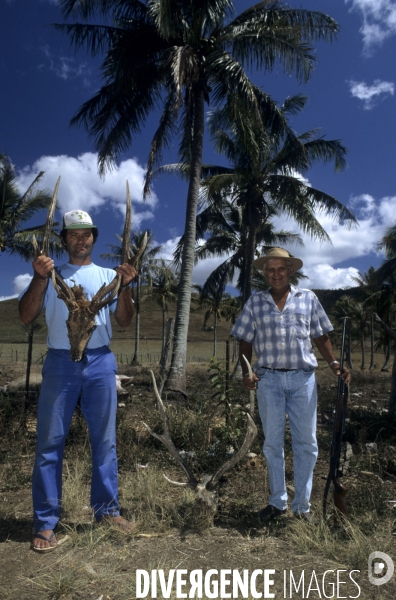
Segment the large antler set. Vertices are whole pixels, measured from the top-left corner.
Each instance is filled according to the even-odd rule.
[[[103,307],[110,303],[117,294],[121,283],[121,276],[117,274],[110,284],[103,284],[91,300],[88,300],[81,285],[68,286],[61,276],[53,269],[51,273],[52,282],[59,298],[65,302],[69,312],[68,318],[66,322],[71,349],[70,354],[72,360],[77,362],[82,360],[84,351],[95,328],[95,317]],[[143,252],[147,244],[147,235],[145,235],[139,251],[132,257],[130,256],[131,204],[129,185],[127,181],[126,186],[126,214],[123,234],[121,260],[121,264],[127,263],[135,265]],[[52,229],[60,178],[59,177],[54,190],[51,205],[49,209],[42,241],[42,250],[39,250],[35,237],[33,235],[33,243],[36,254],[49,255],[49,242]]]
[[[196,479],[190,467],[181,457],[171,438],[166,411],[159,393],[154,375],[150,370],[153,383],[154,391],[157,401],[157,406],[163,421],[163,434],[158,434],[152,431],[146,423],[142,423],[151,435],[162,442],[176,461],[181,467],[187,476],[188,482],[176,482],[171,480],[164,474],[165,479],[169,482],[177,486],[190,487],[197,492],[197,498],[211,508],[216,509],[218,498],[216,487],[225,473],[233,467],[246,456],[257,434],[257,428],[252,417],[254,405],[254,392],[250,392],[250,405],[249,412],[246,413],[247,421],[247,429],[245,438],[239,450],[216,471],[214,475],[203,475],[201,482]],[[250,377],[252,377],[251,367],[244,356],[248,366]]]

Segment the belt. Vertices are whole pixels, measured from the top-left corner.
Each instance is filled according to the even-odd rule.
[[[293,371],[297,369],[276,368],[266,367],[264,366],[260,368],[262,368],[270,370],[273,370],[283,372]]]

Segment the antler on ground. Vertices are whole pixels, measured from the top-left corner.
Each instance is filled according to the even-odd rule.
[[[189,480],[185,483],[176,482],[163,475],[170,483],[181,486],[189,486],[196,490],[198,498],[212,508],[216,507],[217,501],[217,492],[215,488],[224,474],[238,463],[241,459],[245,457],[249,450],[251,445],[257,434],[257,428],[250,414],[246,413],[248,422],[245,438],[239,450],[217,470],[213,476],[205,475],[200,482],[195,478],[190,467],[181,457],[170,436],[169,426],[165,408],[159,393],[154,375],[152,371],[150,371],[153,383],[154,391],[157,401],[157,405],[163,421],[164,431],[162,435],[153,432],[145,422],[144,425],[148,432],[163,443],[169,451],[171,455],[181,467]],[[254,403],[251,407],[252,414],[254,409]]]
[[[250,400],[249,407],[249,412],[246,412],[247,420],[247,429],[244,441],[240,448],[227,462],[223,464],[207,483],[206,488],[211,491],[217,484],[225,473],[236,465],[240,460],[246,456],[257,434],[257,428],[252,417],[254,413],[255,399],[255,392],[250,390],[249,395]],[[252,377],[252,370],[250,364],[244,355],[242,355],[248,367],[250,379]]]
[[[182,484],[186,486],[189,485],[195,489],[198,484],[198,480],[194,476],[190,467],[182,459],[171,438],[170,434],[168,421],[166,411],[159,393],[154,375],[152,371],[150,371],[157,403],[157,406],[162,418],[164,427],[164,433],[160,435],[152,431],[146,423],[143,423],[145,427],[151,435],[163,443],[166,447],[172,456],[184,471],[188,479],[188,483]]]

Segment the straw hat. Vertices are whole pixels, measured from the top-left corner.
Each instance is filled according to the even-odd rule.
[[[298,258],[291,257],[287,251],[281,248],[271,248],[266,255],[259,258],[253,261],[253,265],[259,270],[263,270],[268,260],[281,258],[289,261],[293,265],[294,271],[296,271],[302,268],[303,264],[302,260]]]

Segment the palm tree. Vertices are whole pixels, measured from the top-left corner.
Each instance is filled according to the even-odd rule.
[[[226,258],[209,276],[204,285],[205,290],[217,286],[219,281],[223,281],[227,284],[231,284],[237,276],[235,287],[242,295],[245,285],[245,278],[246,270],[245,266],[247,235],[247,225],[244,219],[244,213],[243,209],[227,197],[222,197],[219,201],[217,197],[214,202],[208,201],[205,209],[197,215],[196,236],[197,237],[195,262],[216,256]],[[287,231],[275,231],[271,221],[258,225],[256,234],[257,254],[261,254],[272,245],[280,245],[291,243],[303,244],[300,235]],[[181,259],[184,237],[182,236],[177,245],[174,255],[174,259],[177,265]],[[276,216],[276,208],[271,208],[271,216]]]
[[[187,341],[195,241],[195,222],[200,184],[204,134],[205,103],[218,106],[228,97],[238,95],[246,108],[261,115],[265,108],[272,116],[273,130],[282,130],[285,125],[275,105],[265,93],[251,82],[243,67],[271,70],[280,63],[288,74],[295,71],[299,81],[308,80],[315,61],[312,44],[316,40],[332,41],[338,30],[338,24],[327,15],[317,12],[289,8],[280,0],[264,0],[234,18],[233,0],[202,0],[196,3],[189,0],[60,0],[65,17],[72,15],[86,20],[96,15],[104,19],[111,18],[111,24],[63,24],[56,27],[70,36],[72,44],[77,48],[84,46],[95,56],[104,53],[102,68],[104,84],[98,92],[80,108],[72,120],[72,124],[85,126],[99,153],[99,168],[102,173],[129,147],[135,134],[140,132],[149,113],[159,106],[163,107],[158,128],[154,135],[149,156],[145,190],[148,194],[153,169],[160,160],[162,148],[167,147],[174,133],[181,133],[179,152],[181,162],[190,164],[183,252],[171,368],[166,387],[185,393]]]
[[[17,179],[14,168],[9,158],[5,154],[0,154],[0,251],[12,254],[17,254],[26,260],[31,260],[35,255],[31,239],[34,234],[39,241],[42,235],[45,223],[39,226],[22,228],[23,224],[30,220],[40,210],[49,208],[51,202],[52,194],[43,189],[33,190],[45,172],[39,173],[25,193],[21,194],[18,188]],[[52,231],[50,242],[50,253],[59,256],[65,251],[58,235]]]
[[[243,211],[241,217],[246,226],[243,297],[246,302],[251,293],[252,265],[258,241],[258,230],[269,222],[274,214],[282,213],[292,217],[303,231],[320,240],[331,240],[317,219],[316,212],[329,214],[339,221],[349,225],[356,223],[355,217],[344,205],[335,198],[311,186],[301,177],[317,162],[334,162],[336,171],[345,168],[345,147],[337,140],[326,140],[318,136],[316,129],[297,136],[289,129],[285,129],[283,134],[274,134],[262,115],[263,128],[254,114],[244,112],[237,100],[233,99],[231,105],[227,104],[210,115],[209,128],[214,137],[216,149],[227,157],[231,167],[205,166],[202,173],[207,176],[203,184],[205,196],[214,204],[226,196]],[[304,108],[307,98],[299,95],[287,99],[280,110],[286,121],[289,114],[295,114]],[[240,118],[235,120],[235,114],[239,114]]]
[[[384,282],[394,286],[396,285],[396,223],[387,229],[381,241],[378,245],[378,249],[384,251],[385,255],[385,260],[381,266],[376,271],[377,281]]]
[[[242,298],[239,296],[231,296],[228,300],[224,309],[224,317],[226,321],[231,323],[231,329],[236,321],[237,317],[241,311],[242,307]],[[232,359],[233,363],[238,358],[237,343],[237,338],[233,338],[233,345]]]
[[[222,319],[227,304],[231,298],[229,293],[225,293],[226,278],[217,280],[210,285],[201,286],[197,284],[193,286],[199,293],[198,299],[199,305],[205,307],[206,309],[204,316],[204,320],[202,328],[205,329],[208,321],[212,315],[213,317],[213,357],[216,357],[217,347],[217,328],[218,322]]]
[[[344,317],[347,317],[351,319],[351,326],[348,330],[348,334],[354,330],[359,337],[362,357],[361,370],[365,370],[365,333],[367,328],[367,324],[370,319],[371,308],[364,302],[356,300],[347,295],[343,295],[333,306],[332,311],[335,317],[340,319]]]
[[[385,234],[382,240],[378,246],[378,249],[385,249],[387,258],[378,270],[371,266],[366,273],[360,273],[354,279],[362,290],[365,298],[364,303],[372,313],[377,313],[387,326],[391,328],[395,313],[395,294],[396,290],[395,271],[395,243],[394,238],[396,231],[396,227],[390,227]],[[375,346],[384,348],[385,354],[385,362],[381,370],[386,372],[389,368],[392,341],[387,331],[381,327],[379,339],[375,345],[374,334],[374,327],[372,322],[371,333],[371,356],[370,369],[374,369],[374,352]]]
[[[139,258],[135,266],[137,273],[134,279],[134,283],[136,286],[136,292],[134,300],[135,310],[135,344],[134,355],[132,360],[132,364],[137,364],[138,362],[140,339],[140,312],[141,294],[142,280],[145,276],[149,276],[150,266],[156,255],[161,250],[161,246],[154,246],[154,234],[149,230],[146,232],[132,232],[130,240],[130,252],[131,256],[135,256],[142,244],[144,236],[147,232],[147,244],[144,251]],[[110,245],[111,252],[106,254],[100,254],[101,258],[105,258],[114,262],[119,262],[122,255],[122,236],[116,235],[121,245]]]
[[[165,333],[169,307],[169,303],[176,302],[178,289],[178,277],[174,270],[169,263],[163,259],[158,259],[151,264],[150,287],[150,296],[161,306],[163,319],[162,320],[162,348],[161,355],[163,351],[165,343]]]

